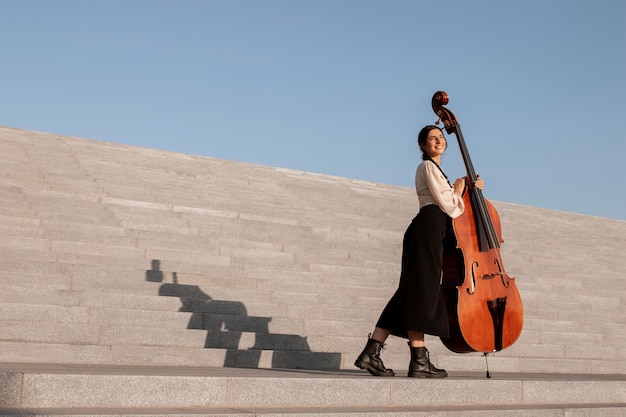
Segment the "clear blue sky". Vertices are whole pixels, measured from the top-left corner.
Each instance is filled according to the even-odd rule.
[[[621,0],[450,0],[446,1],[364,0],[73,0],[0,0],[0,125],[54,133],[412,187],[415,168],[421,159],[415,142],[418,129],[437,120],[430,103],[434,91],[445,90],[451,98],[448,107],[457,116],[476,169],[485,180],[487,199],[626,220],[626,2]],[[450,145],[442,165],[452,179],[465,174],[454,135],[448,137]]]

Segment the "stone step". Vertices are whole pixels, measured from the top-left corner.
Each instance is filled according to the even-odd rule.
[[[102,333],[102,340],[105,345],[79,344],[65,336],[67,341],[49,341],[41,334],[43,327],[30,327],[39,332],[36,339],[25,338],[21,341],[1,341],[0,362],[35,362],[44,357],[48,363],[68,364],[79,363],[124,364],[139,364],[161,366],[196,366],[200,365],[259,368],[270,368],[354,370],[354,361],[364,344],[365,337],[326,337],[322,339],[311,337],[304,338],[293,335],[273,335],[279,339],[300,341],[294,346],[305,350],[258,349],[254,347],[258,336],[251,333],[230,335],[227,331],[218,335],[233,346],[241,346],[242,349],[234,348],[202,347],[206,344],[214,343],[206,331],[156,331],[150,334],[152,341],[145,337],[132,339],[137,335],[130,328],[110,328]],[[526,372],[568,374],[626,374],[626,366],[615,357],[623,354],[617,349],[613,350],[614,358],[608,350],[604,353],[595,353],[597,359],[590,359],[586,354],[562,346],[534,345],[526,344],[522,350],[519,344],[511,349],[489,355],[486,361],[481,353],[457,354],[448,351],[438,340],[429,340],[432,362],[445,369],[456,372],[485,372],[487,368],[494,372]],[[396,370],[408,367],[409,354],[405,340],[390,340],[383,356],[386,366]],[[320,347],[323,343],[324,348],[319,351],[309,351],[305,347]],[[65,331],[63,327],[54,325],[51,331]]]
[[[176,342],[187,347],[207,347],[227,349],[294,350],[302,343],[301,349],[319,351],[332,349],[351,356],[356,354],[364,335],[370,330],[371,322],[360,318],[356,320],[322,319],[295,317],[280,318],[279,314],[263,316],[250,315],[243,304],[227,301],[217,301],[210,307],[202,307],[191,312],[163,311],[165,306],[158,306],[160,310],[141,310],[128,296],[133,308],[121,308],[34,304],[24,306],[17,303],[0,304],[1,322],[6,323],[2,336],[7,340],[30,340],[36,342],[58,342],[80,343],[81,340],[65,340],[65,331],[59,340],[34,338],[46,324],[97,326],[103,335],[115,334],[115,339],[99,339],[99,344],[122,344],[118,337],[131,333],[137,344],[151,344],[154,337],[170,338],[174,333]],[[504,357],[555,358],[568,359],[584,358],[601,361],[612,360],[619,362],[626,362],[626,353],[613,345],[623,342],[623,337],[616,333],[614,342],[607,339],[606,333],[619,330],[619,325],[605,325],[602,330],[593,324],[582,326],[576,322],[564,322],[560,327],[558,322],[538,320],[535,331],[530,320],[516,345],[497,354]],[[401,345],[397,352],[393,349],[386,355],[393,361],[394,354],[404,361],[405,347]],[[187,332],[182,329],[193,329],[206,331],[206,340],[200,343],[194,332]],[[446,350],[433,349],[433,354],[452,355]],[[72,303],[77,304],[78,298],[63,294]],[[299,342],[306,336],[307,342]],[[546,322],[548,329],[542,328]],[[146,300],[147,306],[153,306]]]
[[[315,331],[307,331],[304,337],[304,327],[309,328],[309,322],[305,321],[294,327],[294,321],[288,320],[283,326],[278,319],[255,317],[231,317],[215,315],[208,320],[200,323],[189,315],[177,326],[159,325],[158,317],[148,318],[144,327],[125,325],[131,323],[105,324],[90,322],[76,325],[67,323],[71,318],[68,314],[65,324],[49,323],[38,321],[30,322],[6,320],[2,322],[0,338],[6,342],[27,342],[37,344],[92,345],[118,347],[152,347],[154,352],[164,350],[158,354],[167,359],[167,347],[185,348],[187,352],[209,348],[223,356],[230,352],[236,356],[256,355],[265,356],[287,355],[290,351],[298,350],[314,358],[318,352],[332,352],[341,357],[341,369],[351,369],[353,360],[362,347],[369,324],[364,322],[350,324],[343,321],[343,326],[349,325],[351,329],[356,329],[353,336],[320,334],[314,337]],[[507,350],[490,355],[490,366],[496,370],[511,372],[530,370],[537,372],[583,372],[626,373],[626,356],[620,348],[599,345],[600,335],[559,332],[541,332],[542,343],[530,332],[524,331],[516,345]],[[486,366],[479,353],[463,355],[454,354],[443,347],[436,338],[429,341],[433,362],[451,369],[477,371]],[[385,363],[392,368],[406,367],[408,352],[404,340],[391,338],[384,355]],[[15,351],[6,350],[2,353],[0,360],[13,361],[25,357],[25,353],[31,350],[27,345]],[[329,327],[324,320],[310,324],[323,329]],[[194,355],[185,354],[190,358],[183,364],[190,365],[197,363]],[[326,368],[328,364],[322,361],[316,365],[312,364],[313,369]],[[169,358],[164,364],[152,358],[150,363],[160,365],[169,364]],[[78,318],[84,317],[84,309],[78,308]],[[237,328],[254,328],[254,331],[242,331]],[[59,355],[49,353],[48,357],[55,358]]]
[[[28,409],[28,416],[45,416],[70,415],[78,417],[101,417],[128,416],[149,417],[166,414],[173,417],[309,417],[313,415],[322,415],[326,417],[343,417],[347,415],[356,417],[417,416],[423,417],[434,415],[450,417],[459,416],[467,416],[500,417],[504,413],[521,417],[561,417],[565,415],[575,417],[622,417],[624,410],[620,407],[614,407],[610,404],[585,407],[551,406],[526,409],[513,406],[509,407],[501,406],[495,408],[471,407],[461,407],[452,409],[448,407],[327,407],[320,408],[314,407],[247,407],[243,408],[201,407],[194,407],[187,409],[177,407],[114,408],[110,407],[94,408]],[[0,408],[0,412],[6,412],[9,416],[13,412],[21,414],[19,410]]]
[[[298,311],[311,311],[307,306],[330,307],[328,311],[337,310],[343,319],[354,320],[360,319],[362,315],[352,315],[344,309],[336,309],[335,306],[341,305],[359,311],[369,306],[373,313],[381,309],[392,291],[382,295],[374,290],[369,296],[363,293],[362,287],[350,287],[345,285],[335,290],[330,286],[319,291],[320,285],[302,283],[300,286],[292,282],[290,286],[277,285],[265,286],[275,281],[258,282],[246,289],[241,285],[236,285],[229,279],[207,279],[201,276],[179,275],[192,285],[161,284],[158,288],[139,279],[143,278],[148,282],[148,274],[156,271],[144,270],[130,271],[122,268],[109,276],[98,267],[85,265],[67,266],[72,277],[72,285],[75,291],[86,291],[97,288],[103,291],[110,287],[113,292],[119,292],[118,287],[126,287],[133,281],[137,289],[134,294],[145,297],[156,294],[190,300],[197,298],[209,300],[233,300],[251,306],[257,315],[262,311],[272,311],[273,317],[280,317],[286,306],[293,305],[289,310],[290,316],[298,318],[302,316]],[[537,304],[530,311],[529,318],[545,318],[546,314],[537,314],[538,311],[560,311],[562,316],[568,313],[572,322],[592,322],[598,319],[607,319],[607,325],[622,323],[624,314],[619,308],[620,298],[603,296],[581,296],[571,295],[566,300],[560,295],[524,290],[522,293],[527,306]],[[1,274],[8,289],[22,287],[23,301],[29,302],[26,289],[38,284],[37,280],[43,277],[22,272],[23,263]],[[59,267],[49,262],[42,273],[48,286],[60,282],[57,291],[66,291],[69,286],[68,278],[58,275],[50,275],[48,271]],[[271,309],[270,305],[282,305],[281,309]],[[316,319],[315,312],[311,312],[308,318]],[[361,297],[351,295],[352,292],[361,294]],[[325,317],[332,321],[336,317]],[[204,284],[201,286],[195,285],[196,282]],[[366,299],[359,303],[364,295]],[[115,297],[109,297],[114,303]],[[195,290],[197,297],[193,296]]]
[[[393,378],[373,378],[363,371],[315,371],[240,369],[200,367],[171,367],[71,365],[0,364],[0,379],[4,388],[0,404],[2,414],[37,414],[57,415],[72,409],[72,414],[86,415],[103,414],[117,415],[129,410],[131,415],[173,411],[182,415],[196,414],[237,415],[283,415],[348,413],[362,415],[421,415],[426,412],[441,415],[496,415],[534,412],[533,416],[570,415],[621,415],[626,409],[626,377],[611,375],[569,375],[518,373],[494,373],[490,379],[485,378],[484,373],[451,373],[448,378],[437,380],[407,378],[399,375]]]
[[[398,273],[386,272],[387,279],[380,279],[381,269],[374,271],[366,266],[351,266],[326,264],[308,264],[308,272],[304,266],[297,267],[295,272],[287,272],[281,264],[259,265],[250,278],[244,267],[232,266],[232,257],[218,255],[205,257],[206,269],[189,262],[197,262],[195,256],[202,257],[204,253],[188,251],[189,260],[167,262],[168,269],[179,265],[182,270],[193,270],[213,275],[161,272],[170,279],[175,273],[179,280],[211,289],[223,298],[242,299],[239,286],[235,281],[245,276],[246,283],[260,290],[272,290],[272,296],[286,300],[292,299],[292,295],[311,293],[309,299],[305,296],[298,304],[317,304],[325,302],[331,305],[336,304],[331,294],[345,296],[376,298],[380,301],[386,300],[395,287]],[[51,261],[59,258],[71,264],[63,267],[75,280],[76,289],[88,289],[90,285],[98,286],[102,284],[115,287],[117,280],[135,284],[150,293],[153,289],[141,282],[151,270],[144,269],[147,261],[132,252],[138,250],[111,245],[86,244],[78,242],[50,242],[45,239],[25,237],[12,239],[7,253],[14,250],[13,261],[5,262],[0,268],[0,276],[10,279],[12,273],[21,273],[38,271],[48,276],[51,271],[58,270],[63,266]],[[617,323],[622,321],[623,311],[619,308],[622,296],[609,289],[610,285],[589,289],[569,289],[569,293],[549,291],[551,287],[539,283],[521,282],[520,287],[527,309],[548,310],[552,309],[574,314],[580,313],[613,314]],[[100,267],[87,264],[105,260],[105,254],[91,255],[92,251],[106,252],[115,255],[116,268],[110,269],[112,277],[103,278],[108,273]],[[364,284],[371,283],[378,286],[386,281],[387,291],[370,291],[365,289]],[[284,280],[278,280],[275,285],[262,289],[259,282],[264,281],[263,287],[272,283],[266,280],[265,275],[277,278],[284,274]],[[60,251],[46,263],[41,260],[51,247]],[[326,285],[307,285],[306,282],[316,281],[321,278]],[[246,255],[250,252],[243,248],[240,254]],[[590,281],[594,277],[578,275]],[[249,302],[255,299],[243,297],[244,301]],[[253,249],[254,257],[259,256],[257,251]],[[249,278],[255,279],[258,283],[250,282]],[[110,247],[106,251],[100,250],[104,247]],[[336,287],[331,286],[336,279]],[[123,252],[126,256],[120,257]]]

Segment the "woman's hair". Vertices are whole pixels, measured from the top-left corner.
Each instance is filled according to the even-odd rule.
[[[425,160],[429,159],[429,157],[427,153],[423,150],[422,145],[426,144],[427,139],[430,131],[434,129],[437,129],[443,133],[443,131],[438,126],[434,125],[428,125],[424,127],[423,127],[419,133],[418,136],[418,144],[422,153],[422,159]],[[446,146],[447,148],[447,144],[446,142]]]

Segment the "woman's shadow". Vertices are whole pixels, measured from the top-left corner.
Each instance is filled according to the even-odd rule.
[[[249,316],[245,305],[237,301],[215,300],[195,285],[178,284],[177,272],[172,272],[172,283],[164,283],[159,288],[159,296],[178,297],[182,304],[179,311],[192,313],[187,328],[207,330],[204,348],[227,349],[223,367],[234,367],[259,368],[263,351],[272,351],[272,368],[296,368],[307,369],[312,368],[311,364],[321,359],[325,362],[323,369],[340,369],[340,354],[320,353],[323,357],[315,358],[305,336],[272,334],[269,330],[270,317],[259,317]],[[160,269],[160,260],[152,260],[151,269],[146,271],[146,282],[164,282],[164,273]],[[319,363],[313,367],[319,370]]]

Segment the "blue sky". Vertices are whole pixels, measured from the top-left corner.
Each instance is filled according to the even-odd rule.
[[[486,181],[485,197],[493,200],[626,220],[626,2],[619,0],[456,0],[440,1],[368,0],[81,0],[1,0],[0,5],[1,78],[0,125],[54,133],[412,187],[415,168],[420,159],[415,137],[420,128],[437,120],[430,102],[435,91],[445,90],[451,98],[447,107],[457,116],[476,170]],[[450,146],[441,164],[452,179],[465,174],[454,136],[448,136]]]

